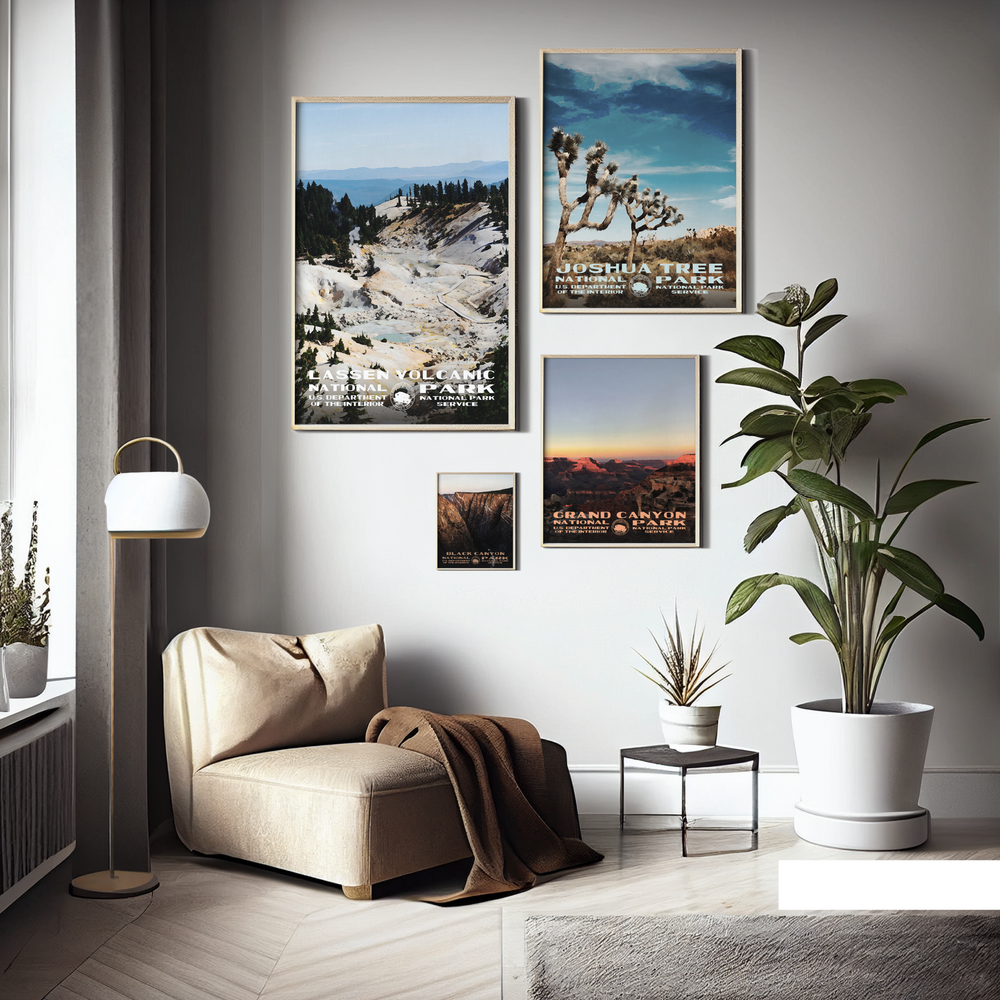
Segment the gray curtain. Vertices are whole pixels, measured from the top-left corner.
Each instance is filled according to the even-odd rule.
[[[120,443],[143,434],[164,437],[164,409],[163,40],[164,0],[76,0],[77,59],[78,525],[77,560],[77,845],[74,875],[108,868],[110,559],[103,496],[112,474],[112,458]],[[115,864],[122,870],[148,871],[147,756],[147,715],[158,711],[159,655],[164,645],[163,543],[130,540],[118,542],[114,698]],[[123,471],[171,467],[172,456],[161,447],[140,444],[123,455]]]

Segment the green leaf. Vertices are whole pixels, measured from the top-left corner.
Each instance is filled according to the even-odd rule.
[[[772,573],[749,578],[738,584],[731,594],[727,604],[725,623],[729,624],[741,616],[752,607],[763,593],[780,584],[779,574]]]
[[[880,404],[888,404],[895,401],[895,396],[887,395],[869,395],[864,398],[863,404],[865,411],[869,410],[874,406]]]
[[[900,615],[895,615],[887,622],[881,630],[876,640],[875,649],[878,651],[887,644],[891,644],[909,621],[910,620]]]
[[[726,615],[726,624],[730,623],[750,609],[764,592],[780,585],[791,586],[798,594],[831,643],[838,647],[842,636],[839,621],[832,603],[819,587],[804,578],[775,573],[749,578],[737,585],[729,599]]]
[[[811,409],[817,413],[829,413],[840,411],[851,413],[861,411],[864,405],[863,397],[851,393],[846,390],[842,390],[818,397],[811,405]]]
[[[977,614],[970,608],[958,599],[948,594],[944,594],[934,603],[947,613],[966,624],[977,636],[981,642],[985,637],[985,629]]]
[[[722,350],[737,354],[779,372],[783,367],[785,351],[781,344],[773,338],[764,336],[742,336],[727,340],[717,346],[716,350]]]
[[[762,513],[755,518],[748,527],[743,542],[745,550],[750,553],[761,543],[771,536],[781,522],[801,509],[797,496],[788,504],[771,509]]]
[[[802,645],[809,642],[818,640],[825,641],[829,641],[827,637],[821,633],[811,632],[804,632],[789,636],[789,639],[797,644]]]
[[[807,348],[821,336],[827,332],[834,326],[844,319],[847,318],[845,314],[834,314],[820,319],[809,329],[803,342],[803,350]]]
[[[930,566],[921,558],[912,552],[891,546],[879,546],[877,559],[879,564],[909,588],[933,603],[937,603],[944,595],[943,583]]]
[[[907,394],[906,388],[894,381],[885,379],[861,379],[847,383],[847,388],[852,392],[867,398],[871,396],[887,396],[893,399],[897,396]]]
[[[778,372],[763,368],[743,368],[733,370],[718,377],[715,382],[722,384],[732,384],[748,386],[759,388],[794,398],[798,398],[798,383],[794,376],[786,372]]]
[[[777,469],[793,455],[790,443],[787,437],[775,437],[757,442],[750,448],[744,456],[741,464],[747,470],[740,480],[734,482],[723,484],[722,488],[729,488],[742,485]]]
[[[896,608],[906,589],[905,585],[901,584],[897,591],[883,610],[881,620],[884,622],[888,616],[892,615]]]
[[[757,313],[769,321],[784,326],[795,325],[793,320],[796,310],[784,297],[784,292],[779,293],[772,293],[757,304]]]
[[[847,388],[845,384],[830,376],[824,376],[816,380],[806,387],[804,393],[807,398],[814,398],[824,396],[834,392],[839,392]]]
[[[943,434],[960,427],[977,423],[982,422],[990,418],[970,418],[949,423],[936,428],[924,435],[914,449],[914,453],[919,450],[924,446]]]
[[[922,480],[905,485],[888,498],[884,511],[885,515],[905,513],[915,509],[928,500],[946,491],[966,485],[972,485],[975,481],[931,480]]]
[[[833,605],[827,596],[818,586],[807,579],[780,574],[780,583],[793,587],[831,643],[838,647],[842,638],[840,623]]]
[[[791,407],[778,405],[771,405],[756,409],[741,420],[741,430],[743,434],[762,437],[772,437],[777,435],[790,433],[800,415],[798,411]]]
[[[831,502],[848,510],[861,520],[873,520],[876,514],[864,499],[845,487],[839,485],[821,474],[797,469],[783,476],[797,493],[807,499]]]
[[[808,320],[826,306],[836,295],[838,291],[838,284],[836,279],[827,279],[818,285],[807,308],[801,317],[802,321]]]
[[[831,445],[834,456],[839,461],[843,460],[848,447],[871,420],[871,413],[867,412],[860,413],[846,412],[842,410],[837,410],[828,415],[831,429]]]
[[[795,455],[799,460],[804,461],[822,460],[829,461],[830,449],[830,441],[827,435],[812,425],[803,420],[798,422],[791,436],[791,441]]]

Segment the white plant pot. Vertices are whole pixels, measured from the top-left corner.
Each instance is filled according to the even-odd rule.
[[[2,648],[3,666],[6,676],[9,698],[31,698],[40,695],[45,689],[47,682],[48,658],[48,646],[41,647],[22,643],[15,643]]]
[[[825,846],[859,850],[898,850],[917,846],[927,840],[929,813],[918,804],[924,763],[934,709],[929,705],[901,702],[875,703],[870,714],[844,714],[840,699],[824,699],[792,707],[792,727],[799,769],[800,799],[794,810],[794,829],[802,839]]]
[[[719,718],[722,706],[677,706],[662,698],[659,704],[659,714],[665,743],[673,749],[684,751],[702,749],[716,745]]]

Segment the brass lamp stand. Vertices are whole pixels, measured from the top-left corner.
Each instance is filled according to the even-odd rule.
[[[92,898],[122,898],[144,894],[156,888],[160,882],[154,873],[117,870],[115,864],[114,817],[115,645],[115,557],[117,540],[135,538],[195,538],[203,536],[209,523],[210,511],[209,502],[204,490],[194,478],[184,474],[179,454],[169,443],[153,437],[140,437],[127,442],[118,449],[113,460],[114,476],[105,496],[110,547],[110,578],[111,582],[110,625],[109,762],[109,865],[107,870],[79,876],[71,881],[70,891],[73,895]],[[178,467],[176,473],[160,472],[120,473],[119,458],[124,449],[142,440],[162,444],[174,454]]]

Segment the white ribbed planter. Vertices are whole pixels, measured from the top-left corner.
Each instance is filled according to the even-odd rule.
[[[2,648],[3,666],[6,674],[9,698],[28,698],[35,697],[43,692],[47,684],[48,648],[21,643],[15,643]]]
[[[824,699],[792,707],[792,726],[800,777],[800,800],[795,806],[794,829],[805,840],[825,846],[861,850],[897,850],[917,846],[927,840],[929,813],[918,804],[924,763],[934,709],[929,705],[901,702],[876,703],[869,715],[843,714],[840,699]]]
[[[665,699],[661,699],[659,706],[659,714],[665,743],[672,748],[683,751],[700,749],[716,746],[719,717],[722,706],[680,706],[672,704]]]

